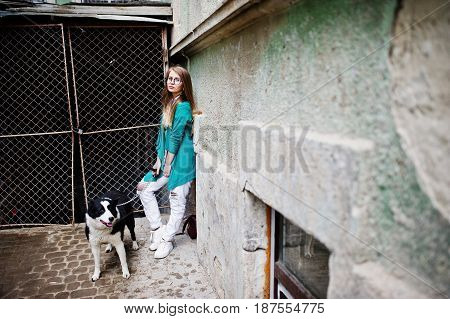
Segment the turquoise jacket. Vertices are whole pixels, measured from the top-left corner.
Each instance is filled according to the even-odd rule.
[[[144,177],[142,181],[147,182],[155,181],[163,176],[165,161],[165,152],[167,151],[174,154],[174,157],[168,182],[168,186],[169,191],[194,179],[196,175],[195,156],[191,131],[192,133],[193,118],[190,104],[187,100],[177,104],[173,120],[172,127],[165,128],[162,124],[162,115],[161,118],[156,146],[157,154],[161,162],[161,167],[160,174],[155,177],[150,170]]]

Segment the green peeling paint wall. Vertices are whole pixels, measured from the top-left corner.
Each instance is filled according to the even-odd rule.
[[[389,57],[398,2],[393,0],[365,1],[347,0],[325,1],[301,1],[280,14],[264,18],[236,34],[190,57],[190,69],[199,107],[206,113],[205,125],[226,125],[237,127],[239,120],[267,121],[273,118],[273,123],[300,125],[314,131],[370,140],[375,143],[375,150],[366,166],[370,169],[369,190],[360,200],[369,208],[364,223],[356,225],[355,231],[374,248],[349,244],[351,263],[374,262],[400,280],[412,283],[412,287],[421,286],[450,295],[449,263],[450,224],[433,206],[419,184],[414,165],[403,149],[392,113],[391,78],[389,67]],[[233,135],[232,143],[227,143],[225,134],[213,135],[205,131],[201,138],[204,147],[226,165],[232,174],[240,174],[237,162],[237,136]]]
[[[74,2],[70,0],[56,0],[56,4],[61,5],[63,5],[68,4]]]

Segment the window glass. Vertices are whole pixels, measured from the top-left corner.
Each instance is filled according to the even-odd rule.
[[[330,253],[328,249],[319,241],[285,218],[280,215],[281,232],[279,256],[280,260],[292,274],[296,276],[299,281],[314,295],[319,298],[326,298],[329,279],[329,271],[328,264]]]

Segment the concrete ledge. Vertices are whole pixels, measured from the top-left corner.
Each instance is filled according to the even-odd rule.
[[[174,39],[174,43],[170,49],[170,57],[180,52],[188,55],[192,55],[210,46],[215,43],[236,33],[254,22],[261,17],[286,9],[299,0],[268,0],[264,1],[258,0],[238,0],[234,1],[227,1],[217,10],[187,34],[179,40]]]
[[[58,5],[40,4],[32,7],[9,8],[7,11],[25,13],[56,14],[99,14],[116,15],[139,16],[172,16],[172,9],[170,5],[166,4],[162,4],[158,6],[107,6],[91,5],[87,6],[81,5],[66,5],[62,6]]]
[[[309,131],[298,127],[264,127],[262,122],[240,121],[241,146],[239,151],[240,181],[241,188],[249,191],[305,230],[316,235],[329,249],[333,250],[340,240],[348,237],[348,233],[356,234],[364,228],[359,224],[365,222],[368,210],[365,201],[367,199],[368,189],[371,185],[369,159],[376,145],[370,140]]]

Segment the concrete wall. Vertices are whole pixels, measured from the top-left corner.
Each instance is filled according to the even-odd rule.
[[[203,21],[217,10],[221,6],[228,0],[190,0],[188,1],[172,1],[172,5],[174,12],[173,19],[174,27],[172,30],[172,43],[176,43],[183,37],[189,33]]]
[[[416,26],[414,32],[408,32],[404,36],[396,38],[393,43],[391,56],[392,90],[394,102],[393,113],[398,131],[402,138],[403,146],[409,157],[414,163],[421,187],[427,194],[435,207],[450,221],[450,198],[449,194],[450,184],[450,174],[446,173],[450,165],[450,129],[448,121],[450,117],[450,91],[448,87],[450,76],[450,66],[449,61],[450,43],[449,24],[450,10],[447,6],[438,10],[443,1],[424,1],[414,4],[407,0],[399,14],[394,33],[400,33],[416,21],[420,20],[425,12],[435,12],[422,22]]]
[[[268,204],[319,239],[332,251],[328,297],[335,298],[384,297],[442,297],[450,294],[448,272],[450,268],[449,181],[445,169],[449,167],[449,91],[449,7],[439,9],[413,29],[405,32],[409,25],[440,6],[444,1],[376,1],[308,1],[303,1],[276,15],[263,17],[255,23],[190,57],[189,64],[198,104],[205,114],[197,123],[199,130],[197,188],[198,248],[203,263],[207,268],[221,296],[231,298],[263,297],[267,288],[267,224],[264,204]],[[195,11],[195,3],[209,4],[209,1],[174,1],[174,17],[183,27],[183,13]],[[300,148],[302,153],[275,171],[268,164],[292,157]],[[249,128],[271,143],[269,148],[256,137],[247,135]],[[393,34],[404,32],[390,43]],[[258,168],[255,172],[246,168],[253,166]],[[183,12],[177,12],[183,6],[187,6]]]

